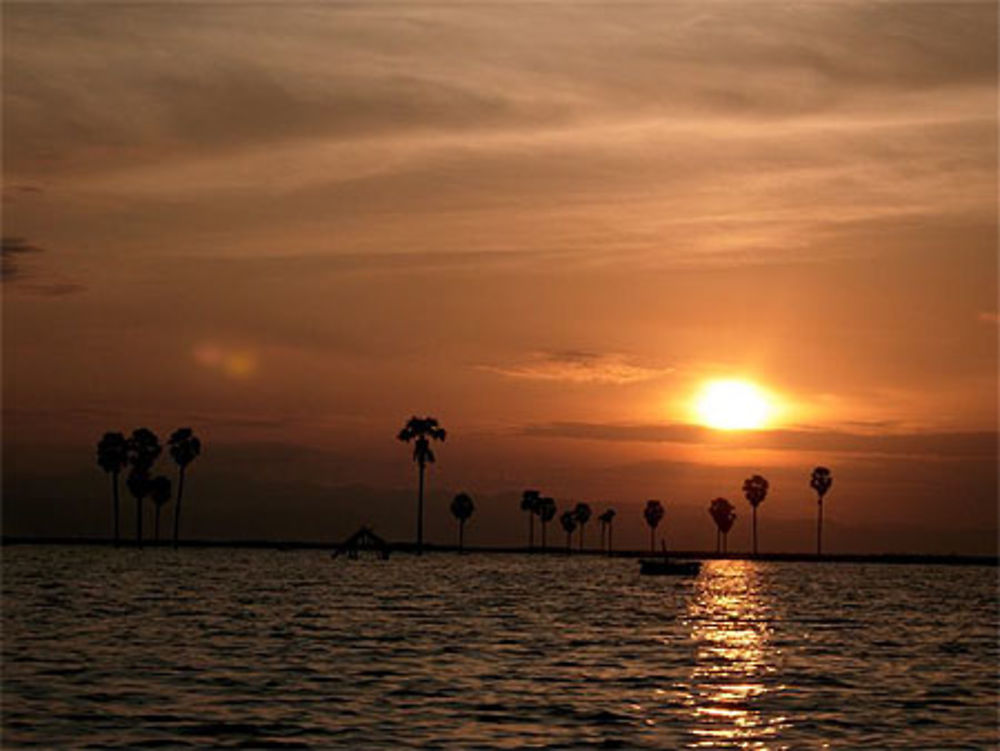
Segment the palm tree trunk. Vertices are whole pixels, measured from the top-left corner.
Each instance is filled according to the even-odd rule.
[[[157,503],[155,506],[154,538],[154,540],[158,542],[159,536],[159,524],[160,518],[161,506]]]
[[[541,536],[541,547],[544,552],[547,546],[546,543],[546,526],[547,522],[544,519],[540,520]]]
[[[655,554],[655,528],[651,526],[650,529],[650,552]]]
[[[181,503],[183,495],[185,471],[185,466],[181,465],[179,469],[178,488],[174,514],[173,537],[173,547],[177,550],[179,537],[179,522],[181,510]]]
[[[142,546],[142,500],[137,498],[136,503],[137,508],[136,511],[136,536],[137,546],[141,548]]]
[[[571,532],[567,532],[566,549],[567,554],[571,553]]]
[[[581,523],[579,533],[579,548],[582,552],[583,549],[584,537],[584,525]]]
[[[113,500],[114,524],[114,546],[119,547],[119,503],[118,480],[118,472],[113,472],[112,475]]]
[[[464,526],[465,520],[460,518],[459,523],[459,553],[463,552],[464,542]]]
[[[613,523],[609,522],[608,526],[607,547],[609,556],[611,555],[612,549],[612,537]]]
[[[823,514],[822,497],[818,501],[818,512],[817,535],[817,554],[818,556],[822,554],[822,526]]]
[[[722,532],[722,552],[727,554],[727,538],[728,532]]]
[[[417,527],[417,554],[421,556],[423,545],[423,523],[422,519],[423,513],[423,504],[424,482],[425,463],[420,460],[419,465],[418,500]]]
[[[752,538],[753,536],[752,545],[752,553],[756,556],[758,551],[757,540],[757,506],[752,506]]]
[[[534,513],[530,510],[528,511],[529,521],[529,549],[533,549],[534,545],[533,530],[533,525]]]
[[[716,546],[716,550],[717,554],[721,552],[721,529],[717,528]]]

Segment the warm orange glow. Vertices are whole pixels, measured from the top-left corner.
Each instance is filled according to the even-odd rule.
[[[758,429],[766,427],[772,419],[775,409],[770,399],[760,388],[748,381],[733,379],[708,381],[703,387],[696,397],[693,405],[693,409],[696,419],[700,424],[713,428],[723,430]]]

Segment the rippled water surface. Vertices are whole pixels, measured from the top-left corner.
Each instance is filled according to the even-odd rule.
[[[997,571],[984,567],[710,562],[696,579],[639,577],[635,560],[574,556],[398,555],[388,562],[332,560],[319,551],[154,550],[18,547],[3,551],[3,747],[444,748],[823,748],[997,748]]]

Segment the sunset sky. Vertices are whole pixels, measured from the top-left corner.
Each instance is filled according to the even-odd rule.
[[[193,428],[206,444],[185,490],[188,536],[334,539],[367,521],[392,539],[413,536],[415,467],[394,435],[411,414],[435,415],[450,433],[430,474],[428,539],[453,541],[447,501],[461,489],[478,501],[467,541],[520,545],[527,527],[515,500],[524,487],[540,487],[558,501],[615,505],[621,545],[645,541],[640,509],[647,497],[665,501],[667,541],[685,548],[715,545],[707,503],[722,494],[738,507],[730,549],[746,548],[751,514],[738,489],[748,473],[765,473],[773,489],[760,511],[763,550],[811,550],[815,500],[807,482],[813,465],[831,466],[835,480],[826,506],[829,551],[997,551],[997,5],[993,2],[378,3],[362,3],[3,3],[3,519],[5,534],[110,534],[109,481],[94,463],[94,444],[105,430]],[[771,413],[757,431],[720,431],[700,425],[695,396],[713,378],[756,383]]]

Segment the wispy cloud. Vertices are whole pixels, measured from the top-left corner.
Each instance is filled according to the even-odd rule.
[[[13,237],[3,237],[0,241],[0,279],[7,281],[18,279],[23,275],[23,269],[19,261],[24,257],[42,252],[41,248],[26,242],[23,238]]]
[[[620,354],[605,354],[585,351],[569,350],[537,353],[525,361],[508,365],[479,365],[479,369],[513,378],[545,381],[621,385],[642,382],[669,375],[673,369],[643,366]]]
[[[526,436],[621,442],[656,442],[694,444],[736,449],[819,451],[838,453],[922,455],[945,457],[996,457],[998,445],[998,433],[990,431],[954,432],[900,432],[862,433],[825,429],[789,429],[754,431],[717,431],[695,425],[681,424],[642,424],[620,425],[576,422],[557,422],[523,428]]]
[[[32,244],[19,237],[4,237],[0,246],[0,280],[6,283],[16,283],[16,287],[19,291],[47,297],[61,297],[78,293],[86,290],[85,285],[44,274],[39,276],[37,270],[26,267],[21,260],[44,252],[43,248]]]

